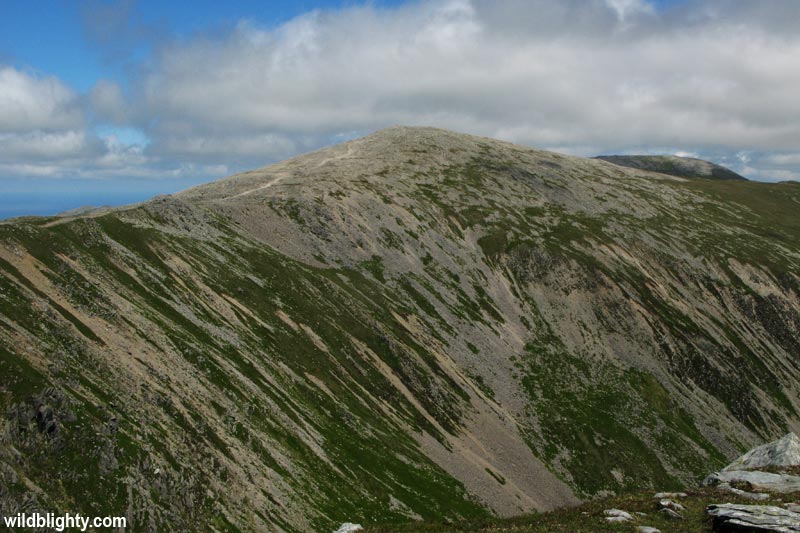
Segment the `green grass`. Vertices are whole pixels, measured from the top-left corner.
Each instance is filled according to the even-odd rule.
[[[455,533],[459,532],[480,533],[506,532],[511,533],[568,533],[635,532],[638,525],[655,527],[665,533],[696,533],[712,531],[712,524],[705,511],[708,505],[728,502],[746,504],[753,504],[752,500],[747,500],[734,495],[708,488],[687,491],[688,497],[675,500],[687,507],[682,520],[671,520],[658,513],[657,501],[651,492],[632,493],[589,502],[573,508],[561,509],[544,513],[508,518],[495,518],[450,522],[409,522],[386,525],[365,525],[365,533]],[[620,509],[635,515],[635,520],[629,523],[613,524],[606,521],[604,511],[613,508]],[[758,504],[779,505],[785,500],[775,497]]]

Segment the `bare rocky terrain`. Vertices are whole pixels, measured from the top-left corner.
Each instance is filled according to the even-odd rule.
[[[693,178],[704,178],[728,180],[747,180],[744,177],[722,166],[706,161],[694,158],[662,155],[654,156],[632,155],[634,156],[599,156],[595,158],[621,166],[682,177]]]
[[[368,525],[421,519],[456,520],[548,510],[630,490],[676,490],[699,481],[754,445],[800,428],[800,185],[687,178],[563,155],[437,129],[399,127],[135,206],[56,217],[29,217],[0,224],[0,407],[6,415],[0,434],[0,514],[49,510],[129,516],[134,530],[325,531],[347,521]]]

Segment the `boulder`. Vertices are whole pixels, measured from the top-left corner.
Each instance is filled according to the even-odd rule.
[[[682,504],[678,503],[671,499],[666,498],[660,500],[658,504],[660,508],[668,508],[674,510],[672,511],[681,512],[685,511],[685,507]]]
[[[363,528],[361,525],[347,522],[342,524],[334,533],[351,533],[363,530]]]
[[[660,509],[659,513],[665,517],[672,520],[682,520],[683,516],[677,512],[672,509],[666,507],[661,509]]]
[[[687,494],[684,492],[659,492],[654,495],[654,499],[660,499],[667,498],[671,499],[686,498]]]
[[[632,515],[625,511],[617,509],[608,509],[604,510],[605,518],[608,522],[626,522],[631,521],[634,519]]]
[[[750,505],[742,505],[726,503],[709,505],[706,510],[707,514],[713,518],[714,530],[724,532],[733,531],[762,532],[772,532],[785,533],[800,532],[800,514],[774,506]]]
[[[788,467],[800,465],[800,439],[793,433],[789,433],[780,439],[754,448],[743,455],[724,468],[723,471],[757,470],[767,467]]]

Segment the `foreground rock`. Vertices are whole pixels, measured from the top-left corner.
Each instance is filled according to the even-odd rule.
[[[779,507],[769,506],[726,504],[709,505],[706,513],[713,517],[714,531],[783,532],[791,532],[800,531],[800,514]]]
[[[687,494],[684,492],[659,492],[654,495],[654,498],[659,499],[670,498],[668,499],[686,498]]]
[[[716,488],[736,495],[746,499],[755,500],[766,500],[771,496],[767,493],[761,493],[751,492],[739,489],[732,486],[728,483],[724,482],[719,484]]]
[[[665,508],[660,509],[659,513],[663,516],[671,520],[682,520],[683,516],[679,513],[669,508],[663,507]]]
[[[363,528],[360,524],[356,524],[347,522],[341,525],[334,533],[352,533],[363,530]]]
[[[740,496],[756,500],[769,498],[767,494],[749,491],[765,491],[775,493],[791,493],[800,491],[800,477],[780,472],[786,469],[800,465],[800,439],[794,433],[790,433],[780,439],[754,448],[735,460],[721,471],[710,475],[702,483],[707,486],[714,486]],[[779,470],[779,473],[763,471],[761,469]]]
[[[800,477],[787,474],[780,474],[758,471],[722,471],[710,475],[703,483],[707,486],[723,486],[727,483],[729,486],[744,485],[752,490],[759,491],[765,491],[779,493],[784,493],[800,492]]]
[[[666,508],[670,509],[676,512],[681,512],[685,511],[685,507],[681,504],[674,501],[670,499],[661,499],[659,502],[659,507],[663,509]]]
[[[606,521],[611,522],[628,522],[634,520],[633,516],[629,513],[625,511],[618,509],[609,509],[604,511]]]
[[[770,467],[785,468],[800,465],[800,439],[794,433],[790,433],[780,439],[754,448],[734,461],[723,469],[723,471],[731,471],[754,470]]]

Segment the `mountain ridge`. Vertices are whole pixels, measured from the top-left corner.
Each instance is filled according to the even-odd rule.
[[[138,530],[211,526],[220,530],[320,530],[345,521],[372,523],[516,514],[574,504],[583,499],[649,487],[665,490],[694,482],[760,440],[798,428],[798,331],[800,324],[798,190],[753,182],[688,180],[436,129],[394,128],[383,132],[127,208],[87,217],[26,219],[0,225],[2,371],[12,377],[0,396],[7,417],[0,443],[4,509],[79,509],[88,514],[114,514],[124,508]],[[42,487],[32,501],[27,485]]]
[[[594,158],[625,167],[688,178],[698,178],[747,181],[745,177],[723,166],[697,158],[666,155],[602,155]]]

